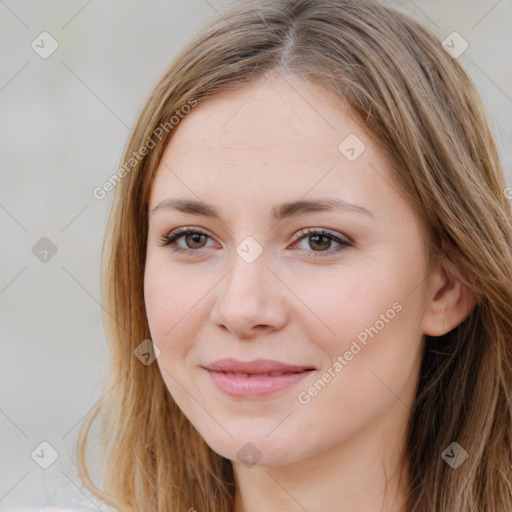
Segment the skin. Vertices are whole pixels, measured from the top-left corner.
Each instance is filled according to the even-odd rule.
[[[406,427],[417,386],[425,333],[435,336],[450,331],[468,315],[474,302],[457,280],[439,265],[430,272],[419,219],[399,191],[391,166],[362,127],[329,93],[298,78],[274,76],[199,103],[182,121],[165,150],[151,190],[149,211],[166,198],[189,198],[213,204],[222,215],[222,220],[164,208],[150,214],[144,289],[148,320],[153,341],[161,351],[157,362],[163,378],[176,403],[212,449],[233,462],[237,487],[235,512],[270,511],[376,512],[400,510],[408,473],[399,463]],[[232,398],[217,389],[201,365],[229,356],[244,360],[265,358],[316,367],[302,382],[264,398]],[[402,307],[363,347],[308,404],[299,403],[298,396],[323,375],[366,327],[373,326],[396,303]],[[270,218],[271,207],[286,201],[337,197],[367,209],[371,215],[349,210],[309,213],[276,221]],[[207,231],[207,238],[182,236],[174,243],[189,252],[172,252],[172,245],[162,246],[160,240],[176,228],[188,226]],[[349,161],[337,147],[350,134],[355,134],[367,147],[355,161]],[[250,264],[236,253],[236,248],[247,236],[253,236],[264,252]],[[349,237],[355,245],[343,248],[335,241],[296,233],[307,227],[330,230],[335,236]],[[262,456],[255,466],[240,462],[237,452],[250,441]],[[403,485],[398,485],[399,470],[404,469]]]

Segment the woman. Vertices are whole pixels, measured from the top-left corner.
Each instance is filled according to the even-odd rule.
[[[279,0],[243,2],[205,29],[177,58],[153,91],[134,126],[115,184],[115,196],[104,247],[103,302],[112,355],[105,396],[82,429],[77,452],[82,480],[91,492],[119,511],[219,511],[291,510],[418,512],[512,511],[511,437],[512,226],[503,173],[482,104],[465,71],[430,32],[409,16],[370,0]],[[98,486],[92,482],[86,461],[90,428],[97,417],[103,419],[104,481]]]

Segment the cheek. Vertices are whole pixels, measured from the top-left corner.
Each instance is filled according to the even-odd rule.
[[[165,258],[148,256],[145,269],[144,286],[144,294],[147,318],[153,342],[164,352],[187,349],[182,340],[193,340],[190,329],[200,325],[196,318],[200,310],[198,304],[201,298],[205,293],[205,284],[185,276],[177,270],[173,270],[168,261],[160,261]]]
[[[423,312],[422,289],[419,285],[425,277],[426,263],[420,253],[414,260],[409,260],[406,251],[385,251],[377,256],[373,254],[371,265],[353,264],[342,269],[327,269],[312,276],[304,274],[294,284],[294,291],[307,307],[300,317],[304,331],[308,331],[308,338],[315,341],[329,357],[330,361],[345,355],[346,372],[355,381],[365,378],[373,378],[368,374],[368,368],[382,366],[389,375],[400,371],[401,365],[415,364],[421,338],[421,319]]]
[[[373,424],[389,410],[406,415],[410,412],[407,404],[412,403],[422,355],[421,334],[418,326],[421,311],[412,295],[405,301],[403,293],[392,286],[393,282],[381,282],[370,288],[370,293],[356,287],[349,287],[343,292],[337,305],[324,307],[320,316],[336,334],[316,338],[324,352],[328,354],[328,360],[315,381],[301,387],[297,399],[299,403],[299,417],[314,426],[310,431],[312,445],[329,447],[341,438],[348,438],[367,426]]]
[[[199,317],[201,313],[198,304],[199,299],[205,294],[204,286],[189,277],[184,277],[182,273],[169,267],[169,261],[161,261],[150,256],[146,263],[144,282],[144,293],[147,318],[152,341],[161,350],[156,362],[168,390],[182,411],[188,416],[192,411],[190,397],[186,391],[190,386],[183,387],[188,377],[185,367],[185,363],[187,356],[193,347],[199,327],[202,321]]]
[[[401,302],[403,295],[402,290],[406,288],[406,283],[400,280],[408,281],[408,276],[401,275],[382,264],[365,266],[353,266],[349,268],[335,268],[318,270],[310,275],[302,274],[300,279],[295,281],[293,287],[294,292],[303,304],[300,318],[325,339],[332,340],[335,349],[336,344],[343,344],[380,319],[380,315],[391,309],[388,316],[394,317],[395,313],[392,307],[395,302]],[[318,339],[317,336],[310,339]]]

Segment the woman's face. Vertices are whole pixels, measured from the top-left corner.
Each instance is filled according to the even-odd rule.
[[[295,78],[289,84],[278,78],[271,78],[199,103],[182,121],[165,150],[152,186],[144,290],[151,336],[161,353],[156,361],[173,399],[212,449],[231,460],[275,466],[318,456],[365,437],[384,449],[407,421],[419,374],[427,281],[426,251],[418,219],[394,181],[390,165],[358,123],[337,107],[327,91]],[[163,245],[180,228],[190,228],[194,233],[179,233],[173,242]]]

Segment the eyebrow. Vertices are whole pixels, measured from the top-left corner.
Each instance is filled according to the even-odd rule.
[[[315,200],[300,200],[287,202],[274,206],[271,210],[271,218],[278,221],[291,217],[314,212],[329,212],[339,210],[348,211],[358,213],[373,217],[372,213],[364,207],[336,198],[326,198]],[[213,205],[200,201],[181,198],[169,198],[162,201],[152,209],[150,213],[153,214],[165,210],[174,210],[195,215],[200,215],[221,220],[221,216]]]

